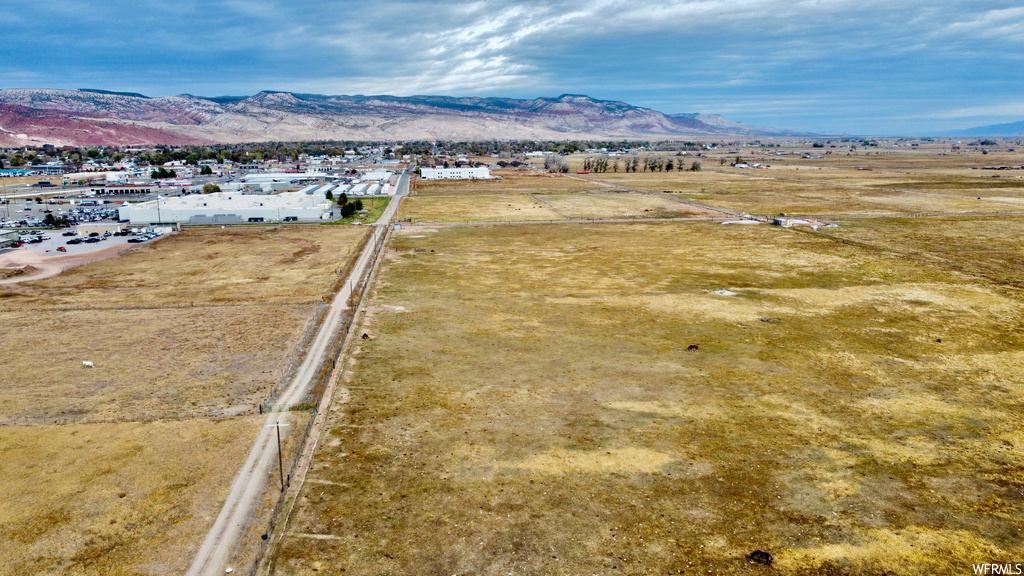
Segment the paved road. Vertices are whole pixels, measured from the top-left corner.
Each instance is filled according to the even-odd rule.
[[[290,412],[268,414],[243,466],[233,482],[224,505],[213,526],[206,536],[187,574],[191,576],[210,576],[224,574],[230,554],[236,547],[246,527],[261,503],[261,496],[267,488],[276,489],[273,485],[268,487],[267,480],[278,463],[275,424],[295,424]],[[354,282],[347,282],[334,298],[330,309],[306,354],[294,378],[275,403],[281,405],[297,404],[315,384],[317,374],[328,353],[330,344],[343,325],[344,315]],[[373,226],[372,237],[359,257],[350,275],[353,280],[361,278],[373,260],[375,246],[387,232],[390,221],[394,218],[401,197],[409,193],[409,176],[407,172],[401,176],[394,197],[380,218]],[[293,426],[281,428],[282,438],[290,434]]]

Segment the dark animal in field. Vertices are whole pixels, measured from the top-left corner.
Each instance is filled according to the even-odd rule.
[[[367,340],[370,338],[368,334],[367,333],[363,333],[362,338],[363,340]]]
[[[773,559],[772,555],[768,552],[760,550],[756,550],[747,555],[747,560],[752,563],[765,564],[763,565],[771,566]]]
[[[695,352],[699,350],[699,348],[697,344],[692,344],[687,347],[687,351],[690,352]]]

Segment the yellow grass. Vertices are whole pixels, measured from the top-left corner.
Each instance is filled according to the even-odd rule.
[[[435,194],[410,197],[404,200],[398,215],[399,219],[411,218],[413,222],[467,222],[490,221],[533,221],[560,220],[565,219],[547,206],[524,193],[489,193],[450,195]]]
[[[671,198],[647,194],[605,192],[588,192],[572,194],[537,194],[533,196],[559,214],[567,218],[602,219],[631,218],[674,218],[713,215],[722,216],[718,213],[711,213]]]
[[[0,507],[0,521],[5,529],[0,542],[0,574],[34,576],[42,574],[96,575],[183,574],[217,513],[231,480],[248,451],[254,431],[262,424],[258,416],[223,420],[194,420],[175,422],[92,424],[60,426],[0,427],[0,443],[3,447],[5,484]]]

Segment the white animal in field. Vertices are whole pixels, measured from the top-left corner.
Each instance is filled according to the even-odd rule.
[[[95,366],[93,362],[89,361],[83,361],[83,367],[92,368],[96,367]]]

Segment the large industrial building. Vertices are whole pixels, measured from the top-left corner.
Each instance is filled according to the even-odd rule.
[[[425,180],[450,179],[490,179],[489,168],[485,167],[438,168],[421,167],[420,172],[420,176]]]
[[[237,192],[223,192],[210,194],[163,198],[141,203],[123,205],[119,210],[119,218],[133,225],[147,225],[159,223],[204,224],[234,224],[252,222],[315,222],[333,220],[338,211],[337,205],[326,199],[321,187],[311,186],[301,191],[274,195],[244,195]]]

